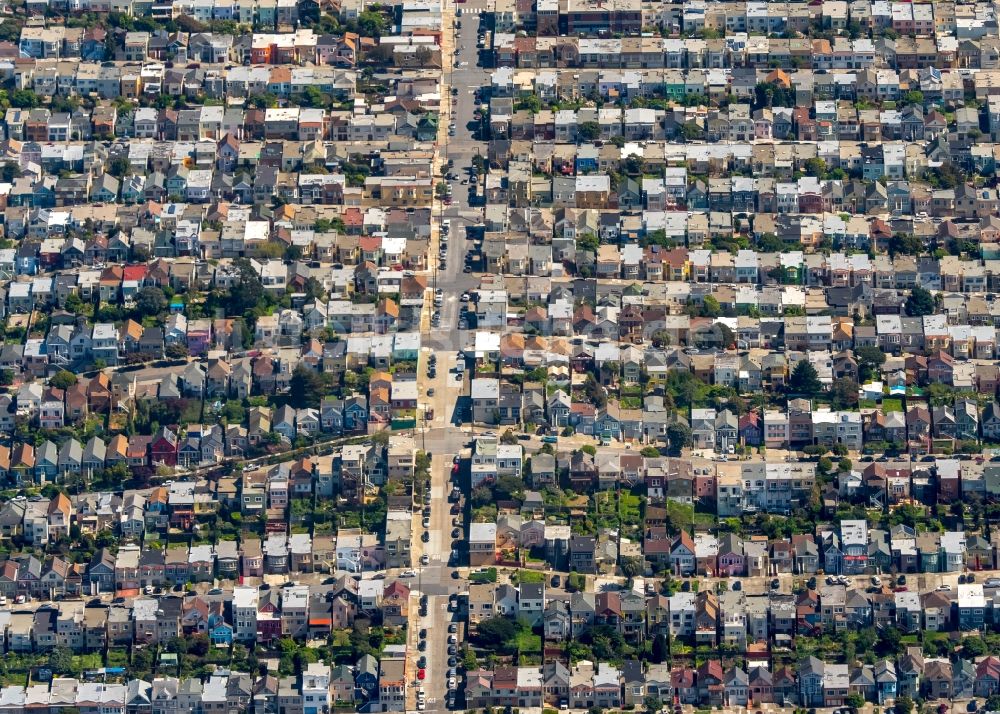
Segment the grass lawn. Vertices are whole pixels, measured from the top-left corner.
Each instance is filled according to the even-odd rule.
[[[541,636],[528,629],[524,629],[519,632],[516,638],[517,649],[520,654],[541,654],[542,648],[542,643]]]
[[[490,568],[474,572],[469,575],[469,581],[476,584],[493,583],[497,582],[498,573],[496,568]]]
[[[99,669],[103,667],[103,662],[100,654],[94,653],[90,653],[88,654],[78,655],[73,657],[74,667],[77,669],[82,671]]]
[[[641,497],[624,491],[620,495],[620,509],[622,520],[628,524],[638,524],[641,519]]]
[[[885,399],[882,401],[883,411],[887,413],[890,412],[903,412],[902,401],[899,399],[891,398],[893,399]]]
[[[543,583],[545,579],[545,574],[542,572],[532,570],[522,569],[517,572],[517,577],[518,583],[524,584],[525,583]]]

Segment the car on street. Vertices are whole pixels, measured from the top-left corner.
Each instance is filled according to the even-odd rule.
[[[435,389],[433,388],[429,388],[427,391],[427,396],[432,397],[433,397],[435,393]]]
[[[420,640],[418,644],[418,650],[422,652],[426,650],[427,644],[427,640]]]
[[[420,639],[426,639],[427,633],[427,632],[426,628],[421,628],[418,634]]]
[[[448,632],[451,633],[456,633],[457,631],[457,623],[451,622],[448,627]]]
[[[426,677],[426,673],[424,668],[420,668],[419,670],[418,668],[417,676],[418,680],[424,680]]]
[[[417,663],[418,668],[422,669],[426,667],[426,656],[423,656],[423,655],[418,658]]]
[[[455,527],[452,531],[452,535],[451,537],[456,539],[460,537],[461,533],[460,529]]]
[[[448,660],[448,665],[452,667],[456,666],[458,662],[457,658],[453,656],[450,656]]]
[[[421,565],[425,566],[429,564],[429,555],[427,554],[423,554],[420,559]]]

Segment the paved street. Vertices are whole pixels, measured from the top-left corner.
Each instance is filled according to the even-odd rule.
[[[425,341],[417,371],[423,408],[434,412],[416,435],[420,449],[432,453],[430,513],[427,543],[423,542],[423,516],[414,519],[414,559],[418,564],[426,553],[430,562],[425,566],[418,566],[413,588],[412,612],[419,613],[421,597],[427,595],[426,616],[418,616],[409,630],[414,661],[421,655],[426,656],[424,687],[427,712],[447,710],[448,627],[455,615],[448,609],[449,595],[465,589],[465,580],[452,579],[453,565],[449,563],[454,525],[448,498],[453,457],[465,447],[471,433],[456,425],[456,409],[462,396],[468,394],[468,372],[456,372],[457,350],[467,346],[470,333],[458,330],[462,294],[478,286],[478,275],[464,272],[466,253],[471,244],[466,239],[466,226],[482,224],[481,208],[469,207],[468,170],[481,144],[474,139],[470,129],[475,109],[474,88],[485,84],[487,71],[477,66],[476,38],[479,24],[477,15],[464,15],[461,29],[456,30],[455,6],[445,3],[442,49],[445,67],[441,108],[450,115],[441,122],[437,166],[440,175],[458,175],[451,182],[453,202],[449,207],[436,200],[429,262],[431,270],[429,306],[437,289],[442,291],[439,324],[432,324],[433,306],[426,309],[421,323]],[[407,706],[416,709],[416,687],[412,687]],[[419,650],[419,632],[426,631],[426,646]],[[435,377],[429,377],[430,356],[434,356]],[[445,218],[451,224],[450,232],[441,230]],[[455,136],[449,136],[449,123],[455,122]],[[457,86],[460,90],[453,96],[450,86]]]

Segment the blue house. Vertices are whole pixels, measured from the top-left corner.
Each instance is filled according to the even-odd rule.
[[[371,700],[378,697],[378,662],[372,655],[365,655],[357,661],[355,676],[355,702],[359,703]]]
[[[230,646],[233,641],[233,629],[231,625],[227,623],[222,615],[213,613],[209,616],[208,623],[208,635],[213,646]]]

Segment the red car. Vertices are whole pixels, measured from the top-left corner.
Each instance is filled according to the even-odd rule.
[[[423,669],[418,669],[417,676],[418,680],[424,680],[426,675],[425,670]]]

